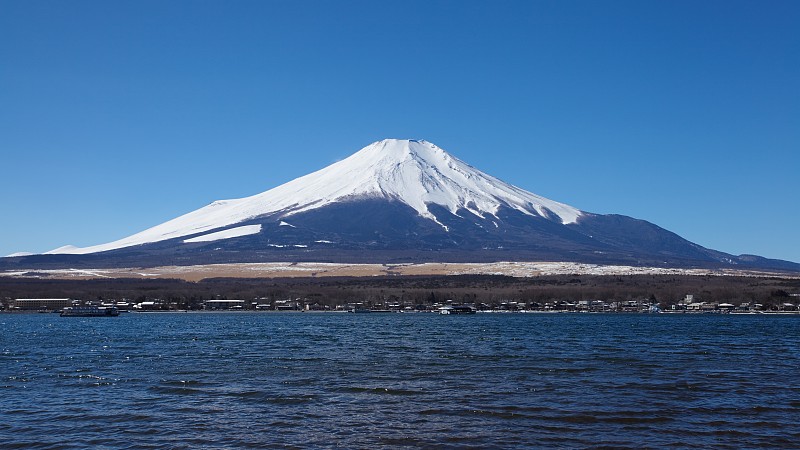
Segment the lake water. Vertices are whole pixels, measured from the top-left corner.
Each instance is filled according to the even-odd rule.
[[[708,315],[479,314],[465,317],[421,314],[252,313],[133,313],[114,318],[62,318],[55,314],[0,314],[0,448],[444,448],[610,447],[743,448],[800,446],[800,317]]]

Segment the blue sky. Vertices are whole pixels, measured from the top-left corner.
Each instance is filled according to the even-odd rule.
[[[374,141],[388,137],[427,139],[485,172],[533,192],[590,212],[624,214],[650,221],[704,246],[724,251],[800,261],[800,32],[800,1],[672,1],[387,1],[383,2],[305,1],[76,1],[0,0],[0,192],[4,203],[0,223],[0,255],[20,251],[42,252],[67,244],[86,246],[124,237],[220,199],[253,195],[327,165]]]

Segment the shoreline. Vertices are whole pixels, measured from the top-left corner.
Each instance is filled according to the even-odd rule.
[[[754,315],[787,316],[800,315],[800,311],[759,311],[737,312],[709,311],[663,311],[659,312],[611,311],[549,311],[527,310],[514,311],[492,310],[476,311],[476,314],[540,314],[544,315],[563,314],[623,315],[718,315],[749,316]],[[342,310],[320,311],[309,311],[297,310],[289,311],[267,310],[165,310],[137,311],[121,310],[121,315],[131,314],[135,315],[142,314],[270,314],[274,315],[307,314],[352,314],[352,311]],[[368,311],[360,311],[359,314],[440,314],[438,310],[414,311],[402,311],[370,310]],[[1,310],[0,315],[22,315],[59,314],[59,310],[38,311],[26,310],[13,311],[9,310]]]

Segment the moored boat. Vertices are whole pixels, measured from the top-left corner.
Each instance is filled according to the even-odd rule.
[[[119,315],[119,310],[115,307],[82,306],[74,306],[72,307],[64,307],[60,315],[62,317],[115,317]]]
[[[469,306],[446,306],[439,310],[440,314],[448,315],[453,314],[475,314],[476,310]]]

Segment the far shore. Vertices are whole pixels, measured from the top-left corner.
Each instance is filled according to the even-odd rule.
[[[280,315],[303,314],[348,314],[352,311],[342,310],[314,310],[308,311],[298,310],[288,311],[266,310],[175,310],[129,311],[120,311],[125,314],[131,314],[136,315],[143,314],[147,315],[152,314],[265,314]],[[679,316],[686,315],[694,316],[703,315],[749,316],[756,315],[781,316],[785,315],[789,316],[800,315],[800,311],[749,311],[745,312],[733,311],[677,311],[667,310],[656,313]],[[538,310],[505,311],[499,310],[488,310],[484,311],[476,311],[477,314],[541,314],[545,315],[560,314],[601,314],[610,315],[631,314],[635,315],[646,314],[655,314],[646,312],[614,311],[564,311],[556,310],[550,311]],[[58,310],[46,311],[24,310],[0,310],[0,314],[15,315],[59,314]],[[439,314],[438,310],[414,311],[395,311],[378,310],[366,312],[373,314]]]
[[[478,263],[359,264],[333,263],[280,262],[268,263],[240,263],[185,266],[165,266],[149,268],[47,269],[21,269],[0,271],[0,278],[81,280],[100,279],[176,279],[193,282],[216,278],[246,278],[250,279],[352,277],[474,275],[496,275],[523,278],[558,275],[615,275],[619,276],[638,275],[686,275],[695,276],[778,277],[790,279],[800,279],[800,273],[786,273],[732,269],[692,269],[589,264],[569,262],[508,262]]]

